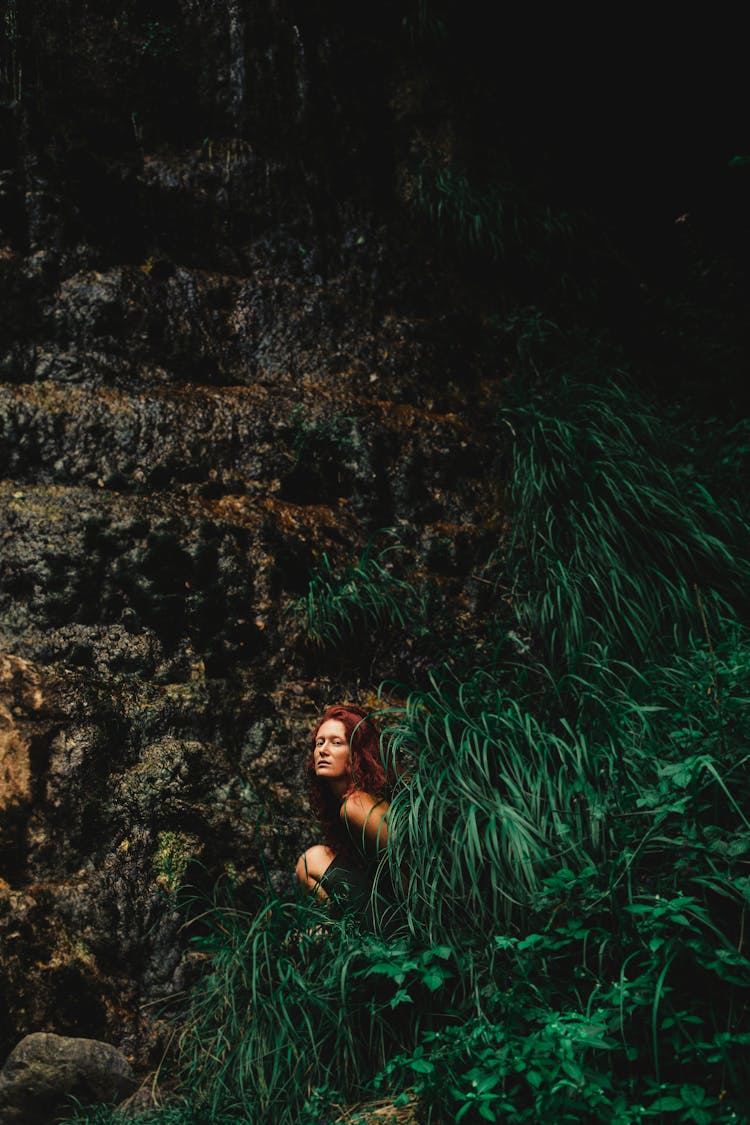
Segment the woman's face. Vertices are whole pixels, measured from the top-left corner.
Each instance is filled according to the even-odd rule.
[[[350,748],[345,726],[340,720],[330,719],[322,723],[315,736],[314,755],[314,767],[316,775],[321,778],[332,780],[350,776]]]

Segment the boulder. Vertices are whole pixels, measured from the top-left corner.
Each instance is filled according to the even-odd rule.
[[[16,1046],[0,1072],[0,1125],[47,1125],[70,1110],[70,1098],[74,1097],[83,1104],[104,1103],[115,1104],[131,1094],[136,1086],[130,1064],[114,1046],[95,1040],[83,1038],[70,1038],[48,1033],[35,1033],[27,1036]]]

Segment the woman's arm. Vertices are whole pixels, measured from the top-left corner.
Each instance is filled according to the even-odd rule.
[[[365,791],[354,791],[341,803],[340,816],[354,842],[360,846],[366,854],[377,856],[384,850],[387,844],[387,829],[386,816],[389,806],[385,799],[378,799]]]

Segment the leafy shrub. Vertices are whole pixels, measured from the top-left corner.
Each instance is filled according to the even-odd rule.
[[[390,859],[404,873],[413,939],[462,940],[469,1003],[423,1035],[414,1050],[392,1057],[380,1078],[380,1085],[411,1086],[436,1115],[458,1120],[570,1121],[637,1122],[673,1112],[681,1122],[736,1121],[750,1098],[748,991],[750,968],[745,946],[745,921],[750,895],[750,785],[748,779],[750,651],[747,632],[730,621],[717,641],[696,637],[668,664],[594,670],[591,686],[580,676],[568,677],[546,701],[546,725],[529,715],[530,697],[512,702],[497,691],[493,708],[488,688],[413,695],[395,731],[394,752],[409,763],[402,791],[393,802]],[[577,703],[593,738],[584,743],[579,719],[560,714],[560,686],[570,708]],[[516,853],[502,853],[502,824],[508,837],[517,832]],[[557,713],[560,745],[550,754],[550,728]]]

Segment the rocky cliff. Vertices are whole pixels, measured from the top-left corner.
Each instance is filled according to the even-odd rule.
[[[494,289],[437,248],[410,208],[419,160],[446,161],[455,142],[439,96],[407,50],[396,6],[358,14],[348,6],[276,0],[173,0],[156,8],[136,0],[98,6],[6,0],[2,77],[0,408],[0,811],[0,1054],[29,1030],[106,1038],[142,1064],[161,1049],[158,1021],[149,1005],[183,987],[191,972],[175,891],[185,878],[207,890],[222,873],[244,892],[267,879],[284,890],[295,853],[314,838],[301,779],[306,733],[322,706],[343,697],[372,702],[381,679],[417,683],[451,646],[473,644],[474,620],[492,605],[480,568],[499,540],[503,444],[494,420],[503,366],[492,327]],[[373,540],[404,547],[383,558],[431,600],[431,638],[377,625],[327,646],[312,646],[294,606],[323,557],[341,571]]]

